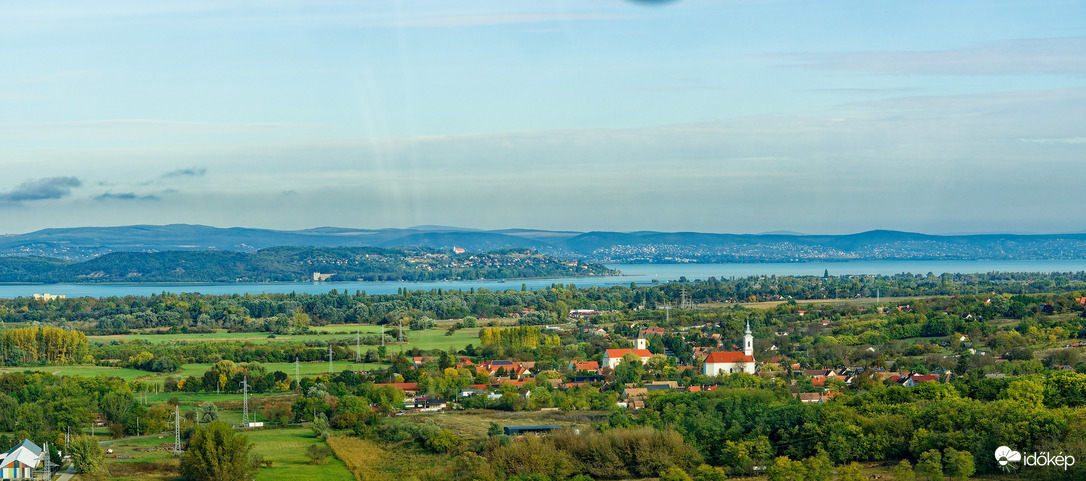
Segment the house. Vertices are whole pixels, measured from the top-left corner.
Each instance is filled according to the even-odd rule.
[[[600,368],[598,362],[594,361],[585,362],[579,361],[570,361],[569,366],[569,370],[576,372],[585,371],[593,373],[598,373]]]
[[[652,353],[645,349],[609,349],[605,351],[602,361],[603,366],[613,370],[618,366],[624,356],[629,353],[632,353],[636,355],[640,358],[642,363],[646,363],[652,355]]]
[[[905,387],[910,388],[922,382],[938,382],[940,376],[935,374],[931,374],[929,375],[914,375],[907,378],[902,384]]]
[[[744,339],[744,350],[741,352],[737,351],[731,352],[712,352],[705,359],[703,365],[703,373],[708,376],[716,376],[722,374],[726,374],[744,372],[751,374],[755,374],[755,361],[753,355],[753,337],[748,322],[746,328]]]
[[[678,381],[655,381],[644,385],[645,389],[650,392],[663,390],[670,391],[678,389]]]
[[[601,328],[596,328],[586,327],[582,328],[582,332],[586,334],[591,334],[599,336],[607,336],[607,331]]]
[[[19,445],[6,452],[3,460],[0,464],[0,478],[5,479],[30,479],[34,478],[34,471],[41,462],[42,452],[42,448],[25,438]]]
[[[595,310],[589,309],[571,309],[568,317],[574,319],[585,319],[599,314],[599,312]]]
[[[639,330],[639,334],[647,338],[647,337],[656,335],[657,336],[661,336],[665,334],[665,328],[661,327],[655,327],[651,328],[647,328]]]
[[[820,392],[816,393],[797,393],[793,395],[803,403],[826,403],[833,397],[840,394],[836,392]]]
[[[407,397],[413,397],[417,393],[418,389],[418,385],[417,381],[412,383],[375,383],[374,386],[376,387],[385,386],[389,386],[393,387],[398,388],[404,391]]]

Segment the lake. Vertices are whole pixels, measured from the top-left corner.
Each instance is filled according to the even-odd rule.
[[[364,291],[370,294],[391,294],[404,287],[412,290],[485,288],[491,290],[521,289],[522,283],[532,290],[544,288],[556,283],[584,286],[607,286],[651,283],[654,279],[663,282],[676,280],[684,276],[690,280],[703,279],[713,276],[720,278],[741,277],[753,275],[821,275],[827,271],[833,276],[864,274],[890,275],[903,273],[924,274],[995,272],[1074,272],[1086,270],[1086,260],[1041,260],[1037,261],[869,261],[793,263],[727,264],[614,264],[607,267],[622,270],[623,276],[577,277],[498,281],[378,282],[275,283],[203,284],[122,283],[118,284],[0,284],[0,298],[26,297],[36,293],[62,294],[68,297],[100,297],[134,295],[147,295],[165,292],[196,292],[205,294],[314,293],[326,293],[333,289],[350,292]]]

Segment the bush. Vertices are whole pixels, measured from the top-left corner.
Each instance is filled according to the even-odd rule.
[[[316,444],[311,444],[307,449],[305,455],[311,460],[311,464],[318,465],[327,463],[327,458],[332,455],[332,450],[326,445],[322,443],[318,443]]]
[[[659,481],[692,481],[692,478],[684,471],[678,467],[672,466],[672,467],[660,474]]]

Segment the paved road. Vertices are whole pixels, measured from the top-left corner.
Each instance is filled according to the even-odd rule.
[[[76,472],[74,466],[70,465],[64,472],[63,471],[55,481],[69,481]]]

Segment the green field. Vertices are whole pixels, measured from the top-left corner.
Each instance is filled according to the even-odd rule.
[[[254,445],[253,453],[262,455],[272,461],[272,466],[262,468],[258,471],[255,479],[259,481],[298,480],[310,479],[350,481],[354,479],[342,461],[333,457],[329,459],[327,464],[317,467],[309,465],[310,460],[303,454],[309,445],[320,442],[309,428],[292,427],[281,429],[264,429],[243,431]],[[161,436],[139,439],[121,440],[102,447],[114,449],[114,454],[107,455],[105,466],[115,473],[129,473],[134,465],[148,462],[172,465],[177,464],[168,448],[155,448],[166,443],[173,443],[172,432]],[[161,473],[139,472],[120,479],[172,479],[177,477]],[[147,453],[146,449],[156,449]]]
[[[358,332],[364,335],[375,335],[381,332],[381,326],[367,325],[336,325],[315,327],[308,334],[286,335],[270,335],[261,333],[216,331],[211,333],[193,334],[159,334],[145,333],[118,335],[88,336],[90,342],[132,341],[138,340],[155,344],[170,342],[196,342],[241,341],[261,342],[294,341],[304,342],[315,341],[336,341],[354,345],[354,333]],[[404,329],[405,343],[392,342],[388,343],[388,348],[392,353],[401,348],[408,349],[415,347],[422,349],[463,349],[468,343],[477,343],[479,328],[468,328],[457,330],[452,336],[446,336],[447,329],[441,327],[422,331],[412,331]],[[398,337],[398,330],[390,328],[385,331],[387,335],[393,338]],[[362,346],[363,350],[376,346]]]
[[[129,381],[151,374],[147,372],[134,369],[89,365],[51,365],[47,366],[19,367],[0,367],[0,373],[32,371],[48,372],[60,375],[72,375],[91,376],[104,375],[116,377]]]
[[[101,375],[121,378],[126,381],[140,381],[150,383],[160,383],[168,377],[176,377],[201,376],[212,364],[184,364],[179,371],[170,373],[155,373],[129,368],[89,365],[57,365],[22,367],[0,367],[0,373],[32,371],[45,372],[61,375],[75,375],[91,377]],[[388,364],[372,363],[358,363],[343,361],[334,361],[333,368],[336,373],[346,370],[359,371],[367,371],[386,368]],[[328,373],[329,365],[327,361],[321,362],[307,362],[299,363],[299,372],[302,377],[310,377]],[[295,371],[294,363],[261,363],[270,372],[281,371],[287,373],[293,380]],[[177,395],[185,393],[171,393],[171,395]]]

